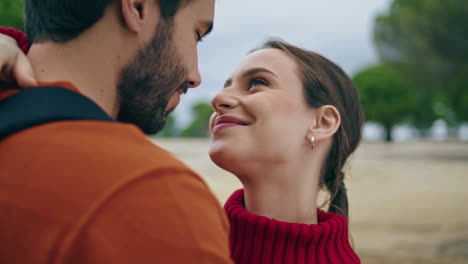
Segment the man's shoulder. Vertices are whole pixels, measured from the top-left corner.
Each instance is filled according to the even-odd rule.
[[[60,156],[73,158],[75,163],[85,163],[90,160],[101,162],[102,165],[109,163],[123,163],[123,165],[129,165],[134,164],[139,167],[143,166],[146,164],[152,167],[161,165],[165,167],[172,166],[188,168],[184,164],[168,152],[157,145],[134,125],[115,122],[91,121],[66,121],[47,124],[24,131],[22,135],[17,135],[16,145],[23,146],[27,143],[30,152],[40,151],[43,152],[43,148],[47,148],[50,155],[55,159],[60,159]]]
[[[33,172],[39,174],[47,175],[48,180],[61,182],[64,174],[74,181],[62,182],[65,186],[70,182],[84,185],[102,183],[103,188],[117,182],[139,177],[150,172],[157,176],[154,172],[161,171],[174,171],[203,182],[200,177],[181,161],[176,158],[171,154],[154,143],[134,125],[113,122],[91,121],[65,121],[47,124],[25,130],[1,142],[0,149],[1,155],[7,158],[0,163],[5,163],[4,169],[11,169],[11,173],[27,174]],[[14,164],[17,166],[8,166]]]

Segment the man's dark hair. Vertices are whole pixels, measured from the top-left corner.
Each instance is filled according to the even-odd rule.
[[[67,42],[77,37],[92,26],[101,19],[107,7],[113,0],[25,0],[25,9],[26,31],[30,41],[35,43],[47,41],[62,42]],[[188,3],[191,0],[155,0],[159,1],[162,18],[166,20],[171,19],[183,5]]]

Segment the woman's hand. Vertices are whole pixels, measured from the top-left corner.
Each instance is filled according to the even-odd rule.
[[[27,57],[18,46],[14,39],[6,35],[0,34],[0,82],[14,83],[16,82],[20,87],[25,88],[34,86],[38,85],[31,65]]]

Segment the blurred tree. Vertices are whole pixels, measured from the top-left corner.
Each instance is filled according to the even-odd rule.
[[[24,18],[23,9],[23,0],[0,0],[0,25],[4,27],[12,27],[20,30],[24,30],[24,23],[23,16]]]
[[[207,137],[210,135],[209,126],[209,121],[213,111],[211,104],[205,102],[201,102],[196,104],[191,108],[194,113],[194,118],[191,124],[187,128],[183,130],[181,135],[184,137]]]
[[[376,121],[384,126],[386,133],[386,141],[392,141],[391,129],[397,124],[415,117],[421,105],[418,96],[418,92],[406,78],[404,73],[397,66],[391,65],[379,65],[365,69],[354,76],[353,81],[359,93],[360,99],[362,103],[367,120],[372,121]]]
[[[175,118],[172,114],[168,116],[164,129],[157,134],[157,136],[162,137],[175,137],[179,136],[179,131],[176,126],[176,122]]]
[[[466,68],[465,64],[468,60],[468,0],[394,0],[388,13],[377,16],[374,34],[374,39],[379,53],[384,62],[395,62],[404,63],[411,73],[411,77],[420,81],[419,87],[425,103],[432,103],[443,98],[448,107],[452,108],[459,120],[468,120],[464,107],[459,107],[461,98],[467,98],[468,89],[455,88],[462,83],[466,83],[467,74],[458,74]],[[447,89],[447,83],[451,83],[454,87]]]
[[[452,110],[456,113],[458,119],[464,121],[468,121],[468,67],[468,60],[466,65],[460,66],[458,70],[453,72],[450,76],[446,86],[448,93],[442,93],[445,95],[454,95],[450,96],[444,97],[446,104],[450,105]]]

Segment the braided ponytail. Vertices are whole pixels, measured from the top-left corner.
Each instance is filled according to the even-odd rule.
[[[336,213],[344,216],[348,221],[348,203],[347,190],[345,186],[344,180],[345,174],[341,171],[342,165],[342,159],[335,157],[333,150],[330,154],[327,164],[328,168],[327,173],[325,173],[321,181],[321,186],[326,188],[330,194],[329,201],[329,207],[328,212]]]
[[[349,215],[348,208],[348,203],[347,190],[345,186],[345,183],[342,181],[335,190],[329,190],[331,194],[330,201],[329,209],[328,211],[330,212],[339,214],[343,216],[348,220]],[[344,175],[342,176],[343,178],[345,173],[339,172]]]

